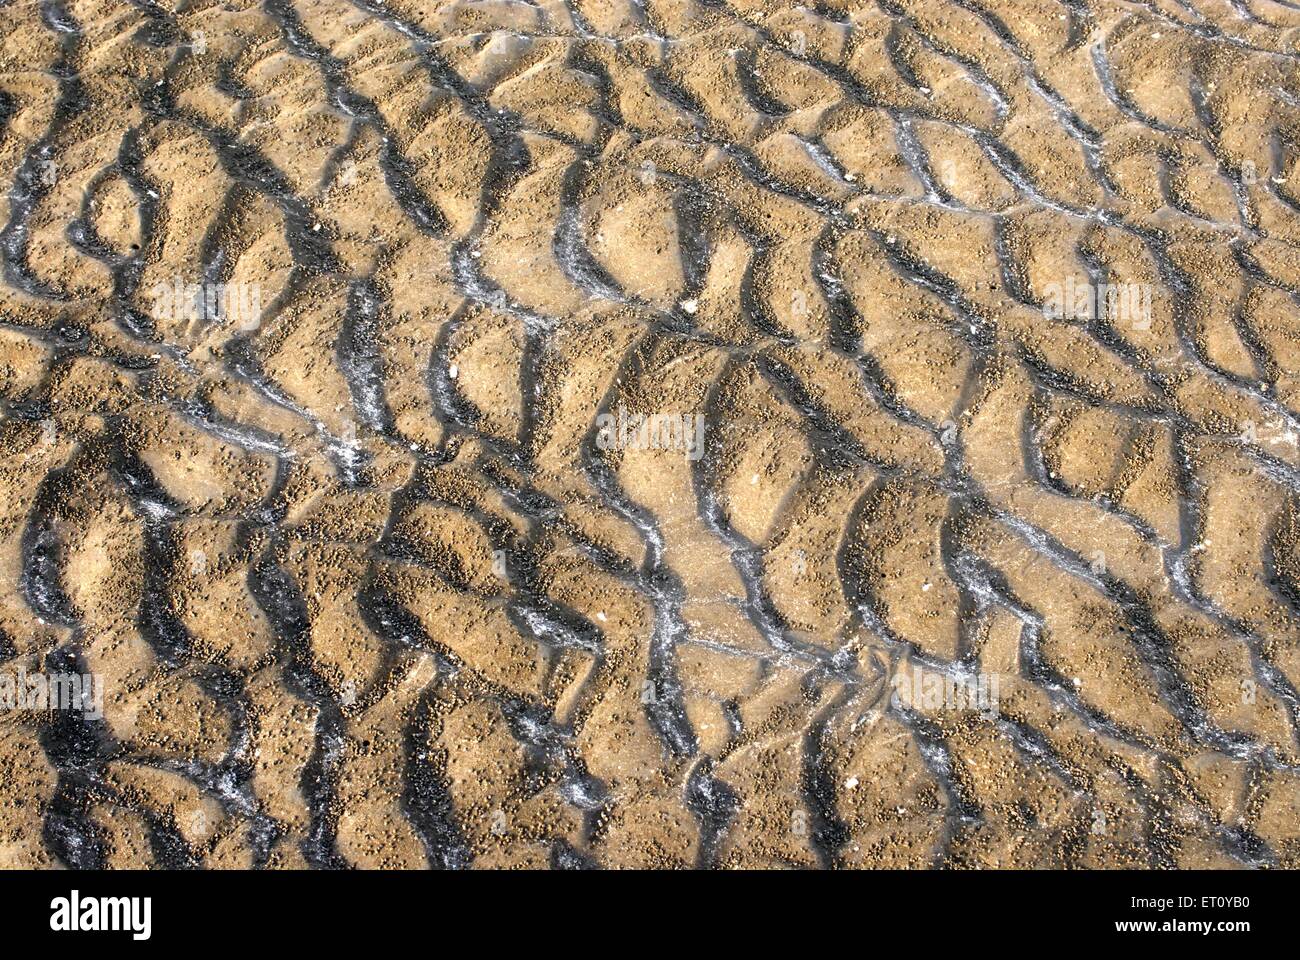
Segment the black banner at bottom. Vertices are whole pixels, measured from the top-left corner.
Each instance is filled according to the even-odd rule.
[[[443,933],[486,935],[492,949],[547,946],[580,931],[589,950],[613,934],[637,942],[689,936],[692,946],[715,930],[718,944],[740,950],[751,937],[772,950],[774,936],[862,938],[868,931],[908,931],[934,938],[936,948],[954,938],[969,944],[1043,937],[1042,944],[1108,941],[1181,946],[1192,939],[1224,946],[1240,944],[1261,933],[1277,937],[1289,931],[1293,875],[1285,872],[1052,872],[628,873],[132,872],[92,873],[52,872],[0,872],[0,912],[8,931],[22,939],[48,937],[81,948],[112,944],[118,948],[242,945],[373,949],[396,936],[421,937],[431,924]]]

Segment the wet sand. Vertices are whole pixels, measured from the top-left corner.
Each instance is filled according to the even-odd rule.
[[[173,8],[147,0],[0,0],[0,510],[0,676],[88,676],[101,685],[102,709],[0,708],[0,867],[1300,867],[1300,6],[1288,0],[823,0],[801,6],[758,0],[198,0]]]

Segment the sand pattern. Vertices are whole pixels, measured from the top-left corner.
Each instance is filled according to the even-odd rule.
[[[1300,3],[1279,0],[505,0],[0,0],[0,479],[0,867],[1170,867],[1300,865]],[[31,682],[85,678],[78,704],[37,703]]]

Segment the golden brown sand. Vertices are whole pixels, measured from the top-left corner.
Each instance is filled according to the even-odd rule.
[[[1286,0],[624,0],[120,0],[0,0],[0,479],[0,674],[87,674],[102,684],[104,709],[0,711],[0,866],[721,867],[1300,866],[1300,4]],[[953,699],[966,682],[987,694],[976,704]]]

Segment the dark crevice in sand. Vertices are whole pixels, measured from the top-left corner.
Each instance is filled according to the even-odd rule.
[[[259,559],[249,572],[249,589],[275,630],[278,662],[286,685],[292,694],[317,708],[314,750],[303,771],[299,786],[311,812],[309,831],[300,844],[303,856],[311,866],[321,868],[340,868],[347,865],[336,848],[337,811],[335,804],[339,760],[346,734],[339,698],[316,667],[310,654],[311,628],[305,601],[291,575],[269,554]]]

